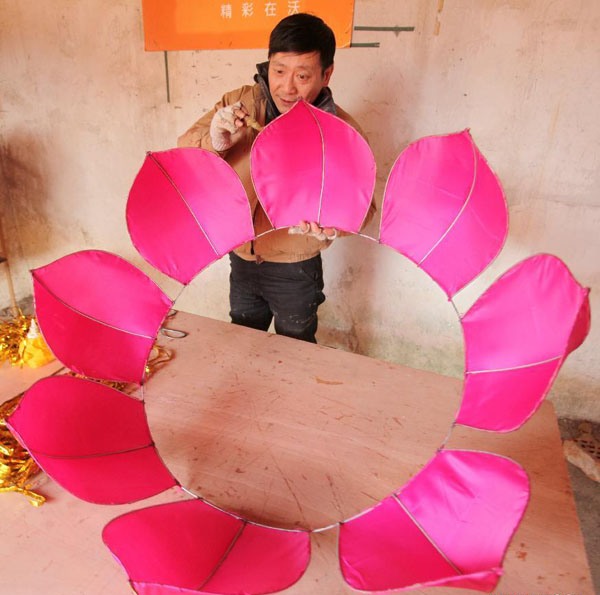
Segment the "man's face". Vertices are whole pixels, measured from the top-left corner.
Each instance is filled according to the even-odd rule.
[[[297,99],[301,98],[310,103],[314,101],[324,87],[328,85],[333,69],[333,64],[324,71],[321,66],[319,53],[316,51],[308,53],[279,52],[274,54],[270,57],[268,70],[269,90],[278,109],[281,113],[285,113],[296,103]]]

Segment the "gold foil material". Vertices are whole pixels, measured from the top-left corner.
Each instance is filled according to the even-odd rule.
[[[6,320],[4,319],[0,320],[0,366],[6,361],[14,366],[16,365],[23,366],[23,361],[21,351],[21,344],[26,338],[31,322],[31,317],[23,315],[22,311],[18,310],[18,314],[11,319]]]
[[[40,469],[30,455],[19,443],[9,430],[6,424],[6,419],[16,408],[23,395],[19,395],[0,405],[0,492],[17,492],[25,495],[33,506],[40,507],[45,501],[45,497],[31,490],[30,478],[37,474]]]
[[[5,360],[12,365],[22,367],[26,365],[32,368],[36,368],[47,364],[55,359],[40,333],[35,318],[24,315],[20,310],[12,319],[0,320],[0,366]]]
[[[169,361],[172,359],[172,352],[164,347],[155,344],[152,349],[147,363],[145,369],[147,379],[157,370],[165,365]]]
[[[35,318],[31,318],[30,325],[26,336],[21,342],[19,350],[19,356],[24,364],[31,368],[37,368],[52,362],[55,358],[46,343],[40,332]]]

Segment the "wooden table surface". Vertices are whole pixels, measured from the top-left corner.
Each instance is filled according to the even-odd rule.
[[[447,438],[460,401],[461,381],[450,378],[179,312],[167,325],[190,333],[183,339],[160,338],[158,342],[173,351],[173,359],[151,377],[144,390],[149,423],[161,456],[183,486],[226,509],[272,526],[319,528],[350,517],[377,502],[420,470]],[[531,480],[531,499],[523,521],[512,541],[504,561],[505,573],[495,592],[499,594],[593,594],[593,588],[552,404],[547,403],[517,432],[498,434],[454,427],[446,446],[488,451],[511,457],[525,468]],[[79,501],[41,474],[37,489],[49,498],[46,504],[35,510],[21,494],[0,494],[0,552],[3,562],[0,572],[0,593],[18,595],[40,594],[124,595],[131,592],[125,574],[102,543],[100,534],[105,523],[124,512],[154,504],[189,498],[178,488],[133,505],[99,506]],[[282,593],[290,595],[335,595],[354,592],[342,581],[337,558],[337,528],[312,535],[312,562],[299,582]],[[26,388],[31,381],[0,369],[3,401]],[[477,592],[434,587],[412,591],[439,595]]]

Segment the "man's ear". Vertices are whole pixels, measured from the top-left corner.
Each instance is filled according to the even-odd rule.
[[[330,79],[334,69],[334,64],[333,64],[329,66],[329,67],[325,69],[323,74],[324,80],[324,86],[328,86],[329,82]]]

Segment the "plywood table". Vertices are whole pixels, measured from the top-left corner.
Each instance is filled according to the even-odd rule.
[[[450,427],[460,402],[461,382],[450,378],[179,312],[168,324],[190,334],[180,339],[159,338],[162,345],[173,351],[173,359],[154,374],[144,389],[149,422],[161,456],[183,486],[226,509],[275,527],[324,528],[372,506],[419,471],[447,439],[447,447],[482,450],[509,456],[526,468],[531,481],[531,500],[522,523],[512,541],[504,562],[505,572],[496,593],[593,594],[593,590],[553,407],[547,402],[522,429],[505,435]],[[45,478],[37,488],[49,498],[42,508],[34,509],[18,494],[0,495],[0,552],[3,562],[0,572],[0,592],[13,595],[46,594],[124,595],[131,592],[125,575],[101,541],[102,526],[121,513],[149,505],[189,498],[180,488],[129,506],[98,506],[79,501]],[[298,584],[283,592],[289,595],[335,595],[353,592],[342,580],[337,559],[337,528],[313,534],[311,563]],[[440,595],[471,591],[436,587],[416,591]]]

